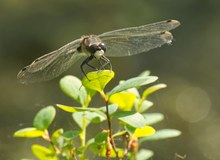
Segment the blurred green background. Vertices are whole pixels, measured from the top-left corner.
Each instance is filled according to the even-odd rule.
[[[48,82],[29,85],[22,85],[17,82],[16,77],[19,70],[26,65],[30,64],[34,59],[84,35],[91,34],[97,34],[116,29],[146,24],[169,19],[178,19],[182,26],[172,31],[175,41],[170,45],[166,45],[144,54],[140,54],[132,57],[118,58],[110,58],[116,75],[111,85],[117,84],[118,80],[133,77],[147,69],[154,75],[159,76],[159,83],[166,83],[169,87],[149,97],[156,103],[150,112],[162,112],[166,117],[164,121],[154,128],[173,128],[181,130],[183,133],[180,137],[146,144],[146,148],[156,151],[153,159],[168,160],[175,159],[175,154],[186,155],[188,160],[220,160],[220,149],[220,67],[220,35],[220,1],[214,0],[143,0],[136,1],[128,0],[109,1],[99,0],[95,1],[79,0],[31,0],[0,0],[0,99],[0,160],[17,160],[23,158],[33,158],[30,147],[32,143],[41,143],[41,140],[19,139],[12,136],[16,130],[32,125],[32,120],[36,112],[46,105],[59,103],[64,104],[75,104],[60,91],[58,84],[60,77]],[[71,116],[59,110],[58,115],[53,126],[55,130],[60,127],[77,128],[71,120]],[[71,74],[82,77],[78,62],[69,70],[62,75]],[[103,101],[99,100],[92,105],[101,105]],[[100,130],[105,126],[95,126]]]

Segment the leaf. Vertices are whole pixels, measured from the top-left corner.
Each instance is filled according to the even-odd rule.
[[[72,130],[70,131],[65,132],[61,135],[65,138],[68,139],[72,139],[78,136],[79,136],[80,132],[81,131],[76,130]]]
[[[164,119],[164,115],[160,113],[149,113],[147,114],[143,114],[144,117],[146,121],[146,125],[151,125],[159,122],[163,120]]]
[[[19,137],[32,138],[41,137],[46,133],[41,130],[38,130],[38,129],[31,127],[33,128],[26,128],[19,130],[14,133],[14,137]]]
[[[161,130],[155,131],[157,132],[153,135],[146,137],[140,139],[140,143],[146,141],[152,141],[166,139],[176,137],[180,135],[182,133],[178,130],[172,129],[165,129]]]
[[[63,129],[62,128],[60,129],[56,129],[58,130],[54,131],[51,137],[52,142],[56,145],[58,146],[62,146],[63,144],[63,140],[60,139],[62,139],[61,135],[63,134]]]
[[[141,77],[145,76],[149,76],[150,75],[150,71],[148,70],[146,70],[142,72],[139,76]]]
[[[135,128],[140,128],[145,126],[145,120],[143,116],[139,113],[129,112],[124,111],[122,112],[118,112],[113,115],[114,117],[118,118],[118,119],[126,124],[127,124]]]
[[[154,134],[155,133],[155,129],[149,126],[145,126],[141,128],[136,128],[134,134],[134,136],[138,138],[141,137],[149,136]]]
[[[107,94],[110,96],[116,93],[127,90],[127,89],[136,87],[146,85],[151,83],[157,80],[159,78],[155,76],[149,76],[147,77],[138,77],[132,78],[127,80],[122,83],[121,83],[115,87],[109,92]]]
[[[165,84],[159,84],[155,85],[146,89],[143,93],[142,96],[143,99],[146,99],[148,95],[149,95],[158,90],[164,88],[166,88],[167,85]]]
[[[57,103],[57,107],[67,112],[73,113],[76,112],[81,112],[85,111],[101,113],[106,113],[106,107],[104,106],[99,108],[95,108],[89,107],[90,108],[75,107],[69,106],[58,104]],[[110,115],[116,112],[118,108],[118,105],[116,104],[112,104],[108,105],[109,116]]]
[[[104,70],[102,71],[90,72],[87,74],[85,75],[88,77],[84,77],[82,80],[82,83],[86,88],[100,92],[102,92],[105,87],[108,83],[114,76],[114,72],[109,70]]]
[[[95,142],[98,143],[102,143],[102,142],[107,140],[108,134],[109,136],[108,132],[102,132],[98,133],[95,137]]]
[[[56,156],[55,158],[55,153],[51,150],[45,147],[40,145],[35,144],[33,145],[32,146],[32,151],[35,155],[37,157],[41,160],[57,160]]]
[[[133,107],[136,96],[137,95],[132,94],[134,93],[124,92],[121,92],[117,93],[111,96],[109,100],[110,103],[114,103],[119,105],[117,106],[122,110],[126,111],[130,111],[132,108]]]
[[[69,113],[77,112],[77,110],[73,107],[59,104],[56,104],[57,107],[66,112],[71,112]]]
[[[33,122],[33,126],[39,130],[44,130],[48,128],[54,119],[55,117],[56,111],[53,106],[49,106],[47,107],[46,107],[40,110],[35,117]]]
[[[138,153],[136,159],[139,160],[146,160],[150,158],[154,155],[153,151],[145,149],[141,149]]]
[[[78,125],[80,128],[83,128],[84,124],[86,127],[88,126],[90,122],[86,120],[86,118],[84,112],[76,112],[72,114],[72,116],[74,120]]]
[[[110,104],[109,106],[108,104],[108,109],[109,115],[111,115],[117,111],[118,107],[118,105],[116,104]],[[106,106],[102,107],[99,109],[104,113],[106,113]]]
[[[58,104],[57,103],[57,107],[67,112],[73,113],[76,112],[88,111],[93,112],[98,112],[102,109],[98,108],[90,108],[92,107],[88,108],[76,107],[69,106]]]
[[[86,90],[84,86],[82,86],[81,79],[80,81],[77,77],[68,75],[68,76],[63,77],[60,81],[60,87],[63,92],[68,96],[72,98],[81,104],[84,105],[87,103],[87,94]]]
[[[153,106],[153,102],[147,100],[137,99],[136,99],[134,103],[134,106],[135,110],[141,113],[147,110]]]
[[[96,123],[100,122],[105,120],[106,118],[105,114],[101,112],[93,112],[86,111],[82,112],[77,112],[73,113],[73,118],[77,124],[78,124],[81,129],[83,126],[84,125],[88,126],[91,122]]]

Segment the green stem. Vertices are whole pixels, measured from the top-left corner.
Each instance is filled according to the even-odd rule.
[[[87,130],[86,123],[86,118],[83,114],[82,125],[82,127],[80,135],[81,146],[84,147],[86,144],[86,128]],[[80,157],[79,155],[80,160],[84,160],[85,158],[84,154],[85,155],[83,152]],[[87,108],[87,106],[82,106],[82,108]]]

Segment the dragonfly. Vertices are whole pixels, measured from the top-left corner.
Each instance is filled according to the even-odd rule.
[[[112,66],[110,60],[106,57],[117,57],[130,56],[146,52],[150,50],[161,46],[165,44],[171,44],[173,37],[169,31],[179,26],[180,22],[176,20],[166,20],[163,21],[136,27],[125,28],[103,33],[99,35],[92,35],[84,36],[71,42],[56,50],[42,56],[33,61],[31,64],[25,67],[18,73],[17,78],[22,84],[32,83],[51,80],[57,77],[72,66],[75,62],[84,57],[84,60],[80,66],[82,73],[86,76],[84,69],[85,64],[86,65],[94,69],[99,70],[105,69],[107,66],[112,70]],[[101,68],[98,69],[90,64],[88,63],[94,59],[97,60]]]

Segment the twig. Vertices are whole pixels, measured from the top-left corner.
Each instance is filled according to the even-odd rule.
[[[108,125],[109,132],[110,142],[114,151],[116,155],[116,158],[119,160],[120,160],[117,149],[116,148],[115,141],[114,143],[114,138],[112,136],[112,127],[111,118],[109,114],[108,102],[108,98],[105,96],[104,92],[102,93],[101,94],[104,99],[105,104],[106,108],[106,114]]]

